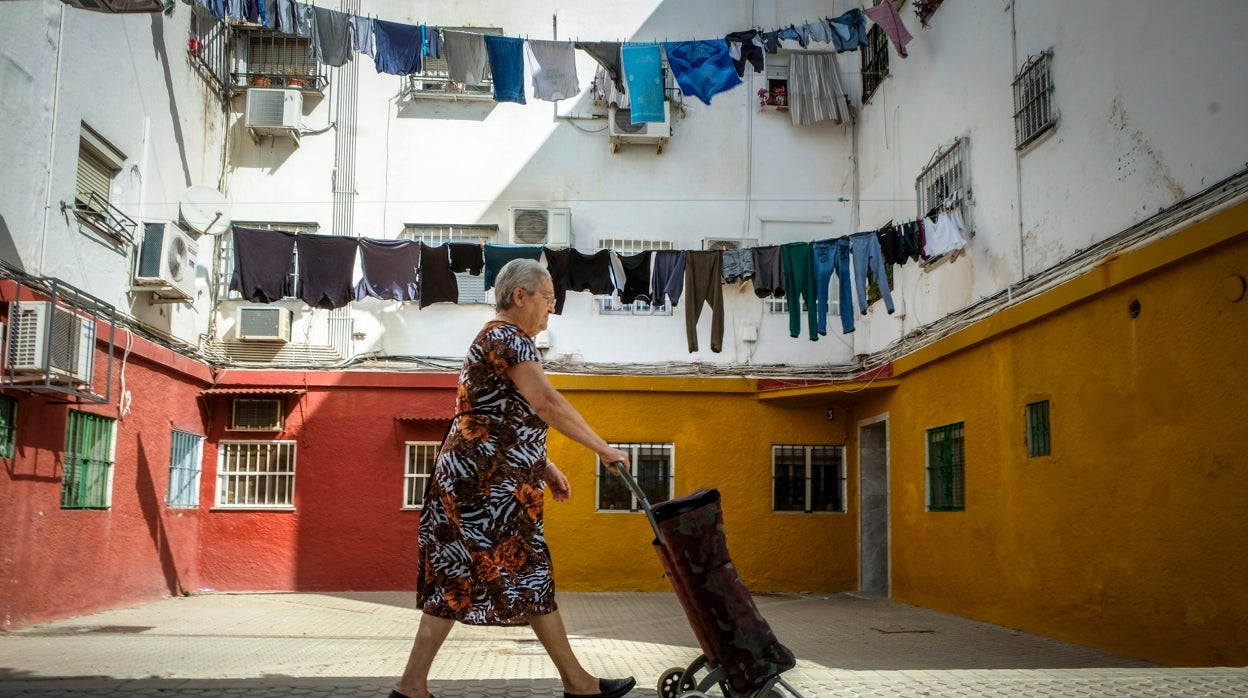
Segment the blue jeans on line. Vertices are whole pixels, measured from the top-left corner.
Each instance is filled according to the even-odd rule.
[[[867,315],[866,280],[868,268],[873,272],[889,314],[894,313],[895,309],[884,264],[882,251],[875,231],[849,236],[852,246],[854,275],[857,292],[859,309],[862,315]]]
[[[855,332],[855,325],[852,304],[852,289],[850,277],[850,262],[851,244],[848,237],[831,240],[818,241],[813,244],[813,253],[816,279],[817,325],[819,334],[826,334],[826,321],[828,309],[829,287],[831,277],[834,271],[838,278],[839,302],[839,313],[844,334]]]

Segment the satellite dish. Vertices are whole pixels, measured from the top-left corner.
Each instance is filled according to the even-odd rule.
[[[224,195],[212,187],[198,184],[187,189],[180,200],[179,209],[182,220],[192,231],[208,235],[218,235],[226,231],[232,223],[231,208]]]

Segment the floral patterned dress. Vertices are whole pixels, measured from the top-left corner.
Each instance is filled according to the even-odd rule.
[[[531,339],[521,328],[501,320],[487,323],[471,345],[460,373],[456,417],[435,464],[420,520],[419,543],[418,596],[423,612],[475,625],[524,625],[530,616],[553,612],[556,608],[550,554],[543,534],[543,503],[547,424],[539,418],[505,373],[514,364],[541,359]]]

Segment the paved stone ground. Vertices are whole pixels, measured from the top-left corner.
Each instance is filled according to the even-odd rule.
[[[384,698],[403,666],[419,616],[411,593],[282,594],[210,594],[166,600],[42,625],[0,635],[0,698],[24,696],[352,696]],[[784,595],[756,596],[761,611],[800,663],[782,676],[801,697],[1047,697],[1248,696],[1248,668],[1170,668],[889,601],[845,595]],[[582,662],[601,676],[635,675],[639,682],[631,697],[655,697],[657,679],[668,668],[687,665],[700,653],[681,608],[671,593],[561,594],[563,616]],[[494,697],[557,698],[562,694],[555,670],[528,628],[479,628],[456,626],[433,668],[433,685],[440,698]]]

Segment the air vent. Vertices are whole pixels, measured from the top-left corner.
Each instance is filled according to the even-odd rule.
[[[570,220],[570,208],[513,208],[511,212],[511,243],[523,245],[543,245],[553,247],[566,247],[571,245]]]

